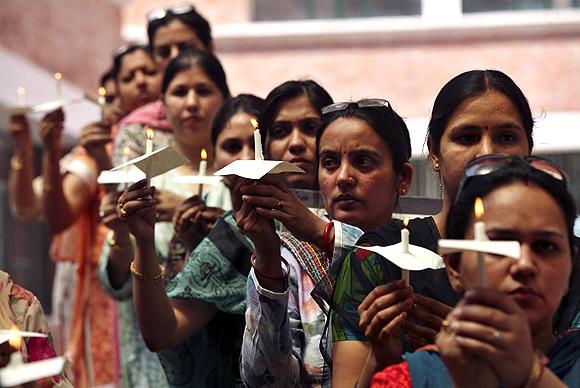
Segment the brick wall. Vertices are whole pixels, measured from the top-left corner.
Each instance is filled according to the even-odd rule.
[[[119,6],[112,0],[84,0],[80,1],[54,0],[27,0],[23,1],[7,0],[0,0],[0,45],[26,58],[30,61],[52,72],[61,71],[66,79],[87,90],[94,90],[102,72],[110,66],[110,53],[121,44],[120,32],[121,18]]]

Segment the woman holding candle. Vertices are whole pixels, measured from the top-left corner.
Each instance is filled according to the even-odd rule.
[[[230,96],[225,74],[221,65],[214,55],[201,51],[188,51],[171,61],[167,68],[162,85],[163,100],[172,131],[171,142],[177,150],[191,161],[191,165],[183,166],[152,180],[151,184],[165,190],[158,202],[157,213],[163,213],[164,199],[168,194],[179,198],[179,203],[196,192],[197,187],[173,182],[177,176],[196,174],[202,147],[213,153],[211,138],[213,120],[221,106]],[[113,298],[122,301],[119,305],[121,341],[123,379],[127,385],[138,385],[146,380],[148,384],[167,384],[155,355],[147,351],[138,331],[131,295],[130,263],[134,256],[134,245],[130,237],[128,228],[117,217],[117,197],[112,196],[100,206],[104,221],[112,230],[110,242],[101,255],[100,272],[101,284]],[[173,211],[169,214],[160,214],[155,223],[155,250],[170,279],[185,266],[186,253],[201,239],[190,234],[207,232],[224,211],[216,206],[222,205],[224,186],[220,186],[206,194],[203,200],[197,196],[188,199],[183,211],[189,210],[188,206],[197,206],[191,217],[197,217],[196,223],[181,219],[180,231],[185,239],[174,239]],[[155,140],[161,132],[155,131],[153,142],[159,144]],[[141,143],[146,144],[143,133]]]
[[[360,383],[368,382],[374,371],[390,362],[389,352],[398,353],[400,337],[405,340],[407,348],[433,342],[442,321],[459,297],[453,290],[443,270],[429,270],[414,272],[411,278],[412,289],[399,281],[402,270],[373,252],[356,249],[345,257],[335,286],[333,320],[333,361],[337,386],[351,387],[360,379]],[[522,91],[506,74],[493,70],[472,70],[456,76],[441,89],[435,101],[429,126],[428,145],[433,169],[440,175],[443,200],[443,209],[437,216],[411,220],[409,224],[410,243],[437,251],[437,241],[444,231],[447,212],[456,194],[465,164],[479,156],[497,152],[514,155],[528,155],[533,147],[532,137],[533,121],[528,103]],[[390,223],[364,235],[356,244],[385,246],[400,242],[401,223]]]
[[[238,195],[235,216],[238,224],[253,241],[256,251],[251,260],[253,268],[248,284],[248,303],[242,355],[242,370],[244,382],[250,386],[309,386],[328,385],[330,381],[320,349],[327,316],[313,299],[312,290],[325,277],[333,251],[352,244],[360,234],[389,221],[398,196],[406,194],[412,178],[412,168],[408,160],[411,154],[409,135],[406,125],[386,101],[381,99],[367,99],[356,102],[333,104],[322,108],[322,125],[316,133],[317,161],[312,170],[318,171],[318,181],[327,212],[332,221],[321,219],[292,197],[283,183],[275,181],[271,184],[246,180],[236,188]],[[298,236],[282,233],[280,237],[275,232],[273,217],[279,220]],[[334,228],[336,244],[323,236],[319,242],[312,236],[329,234],[327,224]],[[270,129],[266,144],[276,141],[275,132]]]
[[[579,264],[574,251],[573,223],[576,215],[574,201],[567,189],[565,174],[549,161],[537,158],[526,158],[494,155],[476,159],[467,165],[464,183],[447,217],[445,236],[457,239],[473,239],[474,233],[473,202],[481,196],[486,211],[480,220],[485,223],[485,232],[491,240],[517,240],[521,245],[521,257],[517,259],[485,254],[485,266],[488,288],[478,288],[478,266],[475,252],[467,252],[446,256],[447,273],[455,291],[465,294],[463,298],[442,324],[435,346],[403,356],[404,361],[377,374],[373,380],[373,387],[407,387],[446,386],[465,387],[474,385],[490,387],[575,387],[580,385],[580,331],[560,332],[554,324],[559,318],[562,299],[570,288]]]

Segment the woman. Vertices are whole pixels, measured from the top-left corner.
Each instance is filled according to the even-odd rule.
[[[352,387],[359,378],[368,381],[377,367],[389,361],[388,355],[368,351],[379,346],[391,327],[379,318],[393,309],[411,314],[413,320],[405,320],[404,330],[414,330],[416,336],[409,333],[403,337],[407,343],[415,346],[433,342],[442,321],[449,311],[448,305],[454,305],[459,298],[451,287],[443,270],[427,270],[413,273],[411,277],[412,290],[401,282],[388,284],[401,278],[401,270],[380,256],[365,250],[356,249],[345,258],[338,276],[333,298],[334,304],[332,323],[334,383],[338,386]],[[476,157],[492,153],[503,153],[513,155],[528,155],[533,147],[532,137],[533,121],[527,100],[517,85],[504,73],[493,70],[474,70],[457,75],[441,89],[435,101],[429,126],[428,139],[429,155],[433,170],[441,176],[443,210],[434,217],[410,220],[410,243],[436,251],[438,238],[443,234],[448,210],[456,194],[465,164]],[[363,236],[356,245],[388,245],[400,242],[400,223],[385,225]]]
[[[580,330],[561,335],[553,324],[563,297],[568,291],[578,262],[574,258],[573,225],[576,214],[573,198],[567,189],[565,174],[545,159],[493,155],[473,160],[465,169],[466,178],[455,203],[450,208],[446,225],[446,237],[458,239],[473,239],[474,221],[472,209],[476,198],[482,198],[485,211],[481,219],[485,224],[485,232],[491,240],[517,240],[521,245],[521,258],[514,259],[493,255],[485,255],[486,288],[477,287],[478,265],[475,251],[451,255],[445,258],[449,280],[456,292],[464,293],[464,297],[443,323],[435,345],[405,357],[405,362],[390,367],[376,375],[372,387],[472,386],[476,380],[479,386],[528,387],[575,387],[580,385]]]
[[[177,150],[191,161],[191,165],[183,166],[152,180],[152,184],[165,189],[167,194],[182,198],[190,197],[192,192],[197,192],[197,187],[174,182],[177,176],[197,174],[197,169],[190,166],[199,166],[201,149],[205,148],[212,152],[213,146],[208,144],[212,131],[212,124],[220,107],[230,96],[223,68],[215,56],[205,52],[193,51],[184,53],[172,61],[167,68],[162,87],[163,99],[172,128],[173,142]],[[166,387],[167,383],[156,356],[146,350],[138,330],[131,294],[130,264],[134,253],[134,244],[131,240],[128,228],[119,219],[115,210],[118,194],[107,197],[101,206],[102,220],[112,231],[101,257],[99,273],[101,284],[113,298],[119,300],[119,328],[121,344],[121,363],[123,382],[127,386],[160,384]],[[187,204],[196,205],[196,224],[188,220],[178,223],[178,230],[186,242],[192,242],[192,234],[206,234],[223,212],[216,204],[220,204],[224,187],[206,193],[203,201],[197,196],[189,199]],[[184,267],[185,252],[179,250],[176,244],[171,244],[174,234],[173,218],[160,216],[155,224],[156,233],[155,247],[160,260],[173,275]],[[224,121],[218,133],[228,133],[230,121]],[[249,109],[259,109],[259,101],[250,98]],[[164,193],[157,210],[161,212],[165,195]],[[224,159],[223,152],[216,150],[216,154]],[[246,124],[246,131],[252,128],[248,120]],[[204,224],[204,231],[198,228],[199,224]]]
[[[330,381],[324,370],[324,361],[320,352],[321,338],[326,322],[326,316],[310,295],[320,279],[311,275],[312,262],[327,267],[329,262],[324,251],[332,252],[333,248],[327,240],[318,247],[284,234],[278,237],[272,217],[280,218],[284,221],[291,217],[278,215],[294,208],[283,185],[278,183],[278,198],[284,198],[282,210],[271,198],[257,195],[266,191],[266,185],[246,180],[237,190],[245,194],[238,199],[235,215],[238,224],[252,240],[256,249],[252,262],[248,291],[248,304],[242,356],[242,371],[245,383],[250,386],[311,386],[328,385]],[[343,221],[366,231],[390,221],[398,196],[406,194],[412,178],[412,167],[408,161],[411,154],[409,135],[406,125],[385,100],[371,99],[350,103],[338,103],[323,108],[323,122],[316,135],[317,143],[318,181],[327,211],[335,230],[341,230]],[[311,230],[320,220],[315,216]],[[322,230],[328,222],[322,221]]]

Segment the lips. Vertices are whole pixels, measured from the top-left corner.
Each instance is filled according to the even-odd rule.
[[[312,162],[304,158],[294,158],[290,160],[290,164],[291,163],[303,169],[304,169],[312,164]]]
[[[339,207],[344,208],[348,208],[353,206],[360,201],[355,197],[350,194],[346,193],[341,193],[336,197],[334,198],[333,203]]]
[[[182,119],[182,123],[188,126],[196,126],[202,121],[201,117],[197,116],[193,115],[195,116],[188,116]]]
[[[542,298],[542,295],[537,292],[531,288],[529,287],[519,287],[515,289],[508,292],[509,295],[513,297],[516,301],[527,302],[532,300],[536,298]]]

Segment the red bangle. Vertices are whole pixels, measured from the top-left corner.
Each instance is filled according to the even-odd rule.
[[[285,280],[288,276],[289,270],[289,265],[287,261],[284,258],[280,257],[282,262],[287,266],[288,272],[281,277],[275,277],[265,274],[257,269],[255,265],[256,252],[255,252],[251,255],[250,259],[250,263],[255,273],[259,274],[262,277],[269,280],[276,281],[281,281]],[[283,269],[282,272],[284,272]]]
[[[324,248],[326,253],[332,252],[334,245],[334,235],[331,239],[329,236],[334,224],[333,225],[333,221],[331,221],[327,223],[327,224],[324,231],[323,238]]]

